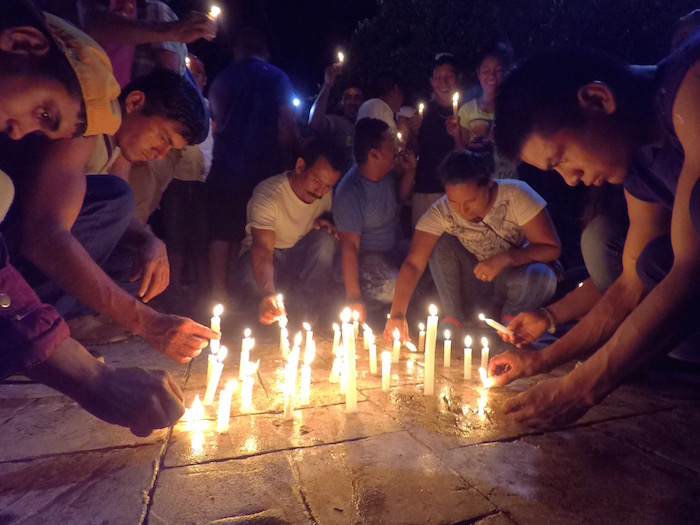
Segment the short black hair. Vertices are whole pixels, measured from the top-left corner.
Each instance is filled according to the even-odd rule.
[[[358,165],[362,165],[367,161],[370,151],[379,147],[383,138],[383,135],[389,128],[388,124],[382,120],[370,118],[361,118],[355,125],[353,137],[353,154],[355,161]]]
[[[456,73],[458,70],[458,66],[457,61],[455,57],[452,53],[446,52],[442,52],[435,55],[433,62],[432,69],[433,73],[437,67],[444,65],[448,65],[452,67]]]
[[[616,112],[628,114],[637,104],[636,99],[641,98],[634,95],[635,83],[627,63],[601,51],[577,48],[559,48],[538,53],[514,68],[498,88],[495,107],[495,139],[497,148],[501,155],[515,162],[519,161],[521,150],[526,139],[534,132],[547,136],[560,129],[580,127],[584,121],[584,113],[578,101],[578,89],[591,82],[601,81],[613,91],[618,105]]]
[[[131,81],[121,92],[119,101],[123,104],[127,96],[134,91],[142,91],[145,95],[145,102],[142,111],[145,116],[159,116],[166,119],[175,121],[181,125],[180,133],[188,144],[197,144],[202,142],[207,136],[209,129],[209,122],[202,98],[197,88],[185,78],[172,70],[162,68],[158,68],[147,74]]]
[[[484,47],[478,57],[477,64],[477,68],[480,68],[484,61],[488,58],[492,57],[498,59],[504,71],[509,70],[512,65],[513,59],[513,52],[509,43],[502,41],[497,41],[492,43],[491,43]]]
[[[445,159],[438,168],[437,173],[438,178],[444,186],[473,182],[478,186],[486,186],[492,179],[495,169],[494,157],[491,151],[474,151],[464,149],[450,153]]]
[[[373,85],[374,96],[380,98],[388,94],[393,90],[395,86],[399,86],[401,88],[398,76],[394,71],[382,71],[374,78]]]
[[[300,156],[304,161],[307,167],[313,166],[321,157],[325,158],[334,170],[342,173],[346,165],[347,155],[344,149],[335,143],[325,138],[318,137],[314,137],[303,147]]]

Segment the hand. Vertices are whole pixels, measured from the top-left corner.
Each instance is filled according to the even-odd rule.
[[[259,307],[259,322],[266,325],[270,325],[282,317],[287,315],[285,307],[283,303],[279,303],[277,299],[277,294],[273,295],[269,295],[263,298]]]
[[[140,250],[138,259],[133,269],[130,283],[141,277],[141,284],[138,291],[138,295],[146,303],[166,289],[169,283],[169,265],[166,246],[162,241],[153,235],[150,235]]]
[[[106,422],[130,428],[132,433],[140,437],[148,436],[154,429],[165,428],[175,423],[184,413],[184,395],[173,379],[167,372],[159,370],[147,370],[139,368],[114,368],[101,364],[102,369],[95,382],[92,394],[79,402],[87,411]]]
[[[519,349],[525,344],[531,343],[537,339],[547,330],[549,323],[548,319],[538,311],[520,312],[509,324],[508,328],[513,332],[512,336],[506,333],[498,332],[503,341],[516,345]]]
[[[209,339],[220,339],[220,334],[187,318],[153,312],[153,316],[149,319],[143,332],[139,333],[152,347],[179,363],[187,363],[200,354],[202,349],[206,347]]]
[[[408,341],[410,341],[408,324],[404,315],[396,314],[387,319],[387,320],[383,334],[385,343],[389,345],[393,344],[394,338],[394,330],[398,329],[400,336],[400,340],[402,344]]]
[[[493,378],[494,382],[494,386],[503,386],[508,384],[516,379],[523,377],[528,377],[540,373],[542,364],[542,354],[538,351],[507,351],[490,359],[488,366],[488,376]]]
[[[173,23],[170,32],[170,37],[168,40],[187,44],[202,38],[208,41],[213,40],[216,36],[218,29],[216,21],[209,18],[206,14],[198,12],[190,12],[185,18]]]
[[[456,115],[453,115],[445,119],[445,129],[447,134],[461,143],[462,142],[460,118]]]
[[[559,427],[576,421],[594,405],[586,388],[572,379],[572,374],[563,377],[547,379],[539,383],[533,387],[508,400],[503,407],[503,412],[516,421],[531,427],[540,428]]]
[[[324,74],[324,82],[326,86],[332,87],[338,75],[342,70],[342,66],[343,67],[341,63],[335,63],[326,67]]]
[[[417,160],[415,155],[413,151],[408,149],[404,149],[399,153],[397,154],[395,162],[396,167],[403,173],[415,172],[417,165]]]
[[[361,326],[366,320],[366,308],[364,302],[360,299],[355,299],[353,300],[349,300],[349,303],[347,305],[351,312],[356,310],[359,314],[359,322]],[[352,321],[355,319],[351,319],[351,323]]]
[[[502,253],[479,262],[474,268],[473,271],[477,279],[487,282],[491,282],[496,277],[500,274],[503,269],[509,265],[509,257]]]
[[[333,234],[336,239],[339,239],[339,235],[337,230],[333,222],[327,218],[319,217],[314,221],[313,226],[314,230],[318,230],[322,228],[326,228],[329,234]]]

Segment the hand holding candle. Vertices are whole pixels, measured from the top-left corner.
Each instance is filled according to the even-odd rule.
[[[492,319],[488,318],[482,313],[479,314],[479,319],[484,322],[489,326],[497,331],[505,333],[511,336],[515,335],[510,329]]]

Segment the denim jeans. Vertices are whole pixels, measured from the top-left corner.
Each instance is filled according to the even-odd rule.
[[[134,198],[128,183],[118,177],[110,175],[91,175],[86,177],[86,194],[79,214],[70,231],[85,249],[93,260],[111,277],[127,290],[135,294],[139,283],[128,283],[132,267],[134,251],[125,249],[115,250],[134,215]],[[89,309],[43,274],[26,260],[19,259],[17,266],[43,302],[53,305],[63,317],[69,318],[88,313]]]
[[[478,260],[473,254],[469,252],[455,236],[448,234],[443,234],[436,245],[429,260],[429,265],[442,305],[441,316],[454,318],[460,321],[474,318],[480,312],[495,315],[515,315],[520,312],[530,310],[544,304],[553,296],[556,289],[557,279],[555,273],[549,265],[537,262],[515,267],[508,267],[501,271],[492,282],[484,282],[477,279],[473,272]]]
[[[612,217],[605,214],[599,214],[583,230],[581,238],[581,250],[586,268],[597,289],[603,294],[609,287],[622,273],[622,253],[627,232],[628,224],[624,221],[617,221]]]
[[[339,243],[324,227],[318,230],[311,230],[292,247],[284,249],[275,249],[273,253],[274,275],[275,288],[285,295],[285,303],[294,305],[298,308],[309,310],[332,297],[336,288],[333,279],[335,259]],[[250,249],[241,256],[238,267],[241,285],[245,294],[258,300],[262,299],[262,292],[255,281],[252,266]]]

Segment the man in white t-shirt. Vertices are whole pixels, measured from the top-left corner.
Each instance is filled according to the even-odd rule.
[[[286,302],[295,304],[297,311],[308,311],[311,305],[318,305],[332,289],[333,264],[338,243],[336,230],[330,217],[332,196],[331,190],[340,177],[345,154],[340,147],[326,140],[314,139],[305,146],[294,170],[266,179],[257,185],[247,206],[246,237],[242,243],[241,278],[244,292],[260,300],[259,319],[262,324],[270,324],[287,312],[277,299],[278,292],[282,289],[287,297]]]
[[[393,72],[383,72],[374,80],[374,93],[377,97],[365,101],[360,107],[357,114],[357,121],[366,118],[371,118],[381,120],[385,122],[393,133],[397,133],[397,127],[395,116],[398,112],[403,102],[404,96],[397,77]]]

